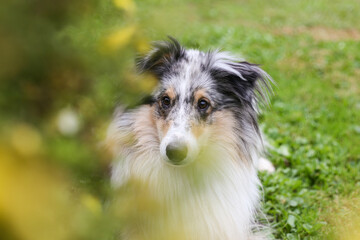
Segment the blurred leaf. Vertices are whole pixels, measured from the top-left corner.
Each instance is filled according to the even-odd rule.
[[[289,215],[287,220],[287,224],[293,228],[295,227],[295,223],[296,219],[295,216],[291,215]]]
[[[34,155],[40,152],[42,148],[42,141],[41,136],[38,131],[37,131],[32,127],[30,125],[26,124],[22,123],[24,124],[20,124],[13,126],[10,137],[12,146],[13,146],[16,151],[23,155],[28,156]]]
[[[360,134],[360,126],[359,125],[355,125],[354,127],[354,131],[359,134]]]
[[[103,50],[106,52],[113,52],[122,48],[129,44],[131,39],[134,35],[136,31],[137,27],[134,25],[117,30],[105,38],[103,42]]]
[[[89,194],[83,194],[81,198],[82,205],[83,203],[89,210],[95,214],[99,215],[102,211],[102,207],[101,204],[98,199],[93,196]]]
[[[128,12],[130,13],[134,13],[136,9],[136,6],[134,1],[132,0],[113,0],[115,5],[116,6],[121,9],[123,9]]]
[[[286,145],[281,145],[277,150],[278,153],[286,157],[289,157],[290,156],[289,147]]]

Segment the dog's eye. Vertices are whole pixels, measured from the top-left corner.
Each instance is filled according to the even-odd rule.
[[[162,96],[161,103],[162,108],[167,109],[169,108],[171,104],[171,100],[168,96],[164,96],[163,98]]]
[[[200,99],[198,102],[198,107],[199,109],[204,111],[205,110],[209,107],[209,105],[208,101],[207,101],[204,99]]]

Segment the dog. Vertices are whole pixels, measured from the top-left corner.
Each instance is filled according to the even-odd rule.
[[[126,239],[199,239],[244,240],[267,239],[266,234],[259,230],[256,218],[259,211],[260,194],[259,189],[261,185],[257,175],[259,159],[266,164],[272,164],[260,157],[263,151],[262,135],[257,122],[258,106],[267,103],[272,81],[271,77],[258,66],[235,57],[228,53],[217,50],[205,52],[183,48],[176,39],[155,42],[151,51],[137,60],[137,67],[140,73],[150,74],[157,78],[158,85],[152,95],[142,104],[134,109],[117,111],[108,129],[107,142],[114,156],[111,175],[112,185],[116,188],[122,188],[129,181],[134,179],[145,186],[149,197],[159,203],[156,214],[148,216],[141,224],[135,224],[121,235]]]

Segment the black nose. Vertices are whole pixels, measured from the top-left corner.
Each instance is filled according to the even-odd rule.
[[[174,163],[174,164],[178,164],[187,157],[188,150],[186,144],[169,144],[166,148],[166,154],[170,161]]]

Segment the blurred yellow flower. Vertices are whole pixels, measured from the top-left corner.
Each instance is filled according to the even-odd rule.
[[[14,155],[9,151],[0,148],[0,154],[2,158],[0,162],[0,212],[5,222],[12,227],[12,231],[25,240],[45,240],[50,239],[57,240],[70,239],[74,231],[72,228],[75,224],[74,216],[78,216],[76,204],[70,197],[69,186],[65,179],[61,177],[55,170],[38,162],[32,162],[29,164],[24,164]]]
[[[148,75],[146,77],[142,78],[142,79],[139,84],[138,84],[141,90],[148,93],[151,93],[156,86],[158,82],[158,81],[154,76]]]
[[[148,41],[142,38],[140,39],[136,42],[136,50],[143,54],[148,52],[149,51],[151,47]]]
[[[26,156],[33,155],[40,152],[42,144],[42,140],[40,135],[35,128],[31,127],[30,125],[24,124],[20,124],[18,125],[13,127],[13,129],[10,135],[10,142],[13,148],[19,153]]]
[[[121,29],[114,32],[108,36],[104,39],[104,49],[106,52],[110,52],[115,51],[126,46],[134,35],[136,31],[136,26],[132,25]]]
[[[114,0],[114,2],[115,6],[121,9],[123,9],[128,12],[130,13],[134,13],[136,9],[136,6],[133,0]]]
[[[81,198],[81,203],[93,213],[97,215],[101,213],[102,207],[101,209],[101,204],[99,200],[93,196],[89,194],[83,194]]]

